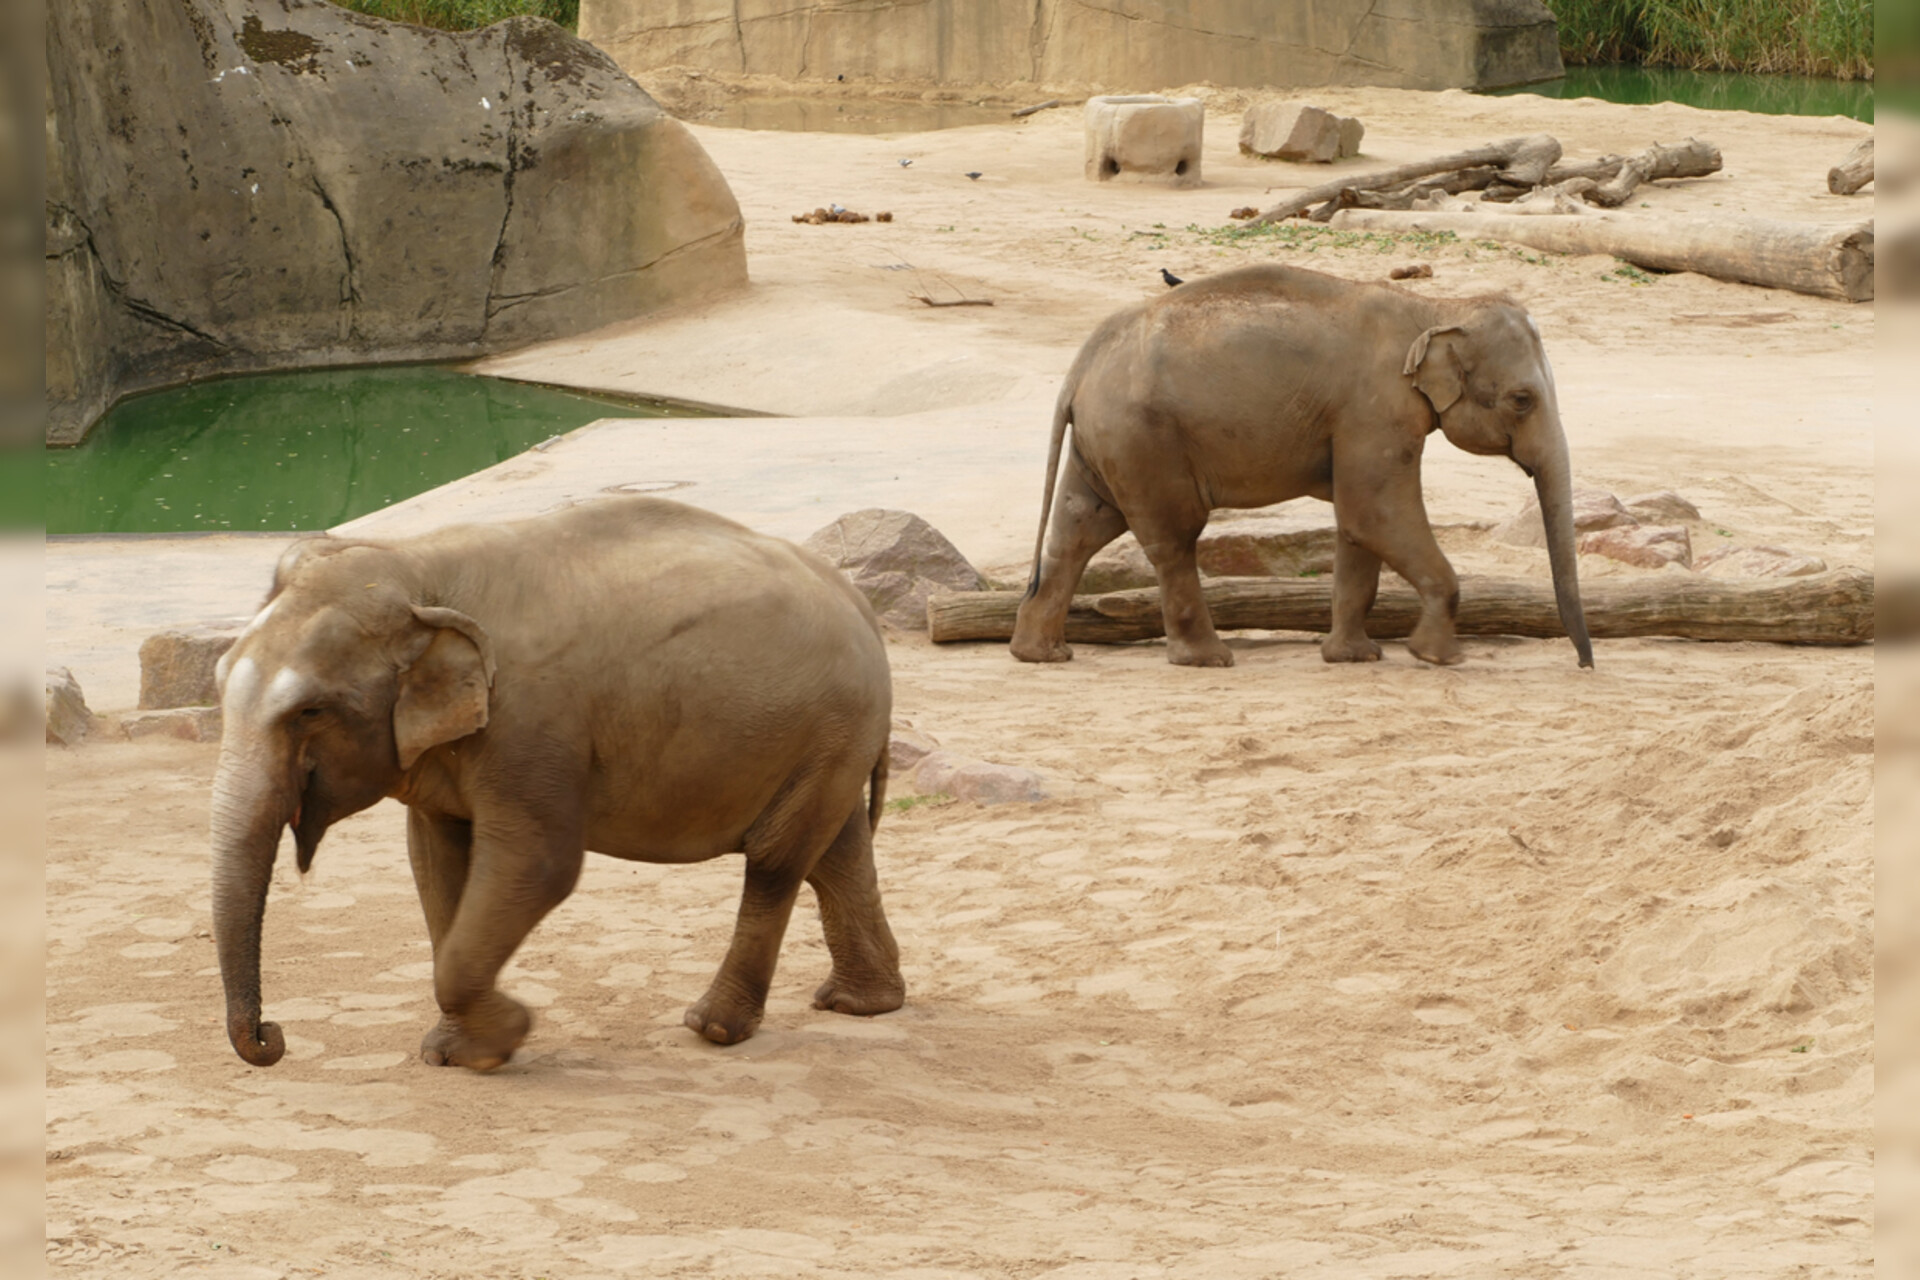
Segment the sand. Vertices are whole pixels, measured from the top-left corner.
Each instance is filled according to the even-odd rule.
[[[721,957],[738,892],[737,861],[671,870],[590,858],[581,886],[523,947],[503,982],[538,1018],[523,1052],[491,1076],[425,1068],[413,1051],[433,1016],[426,942],[392,801],[336,826],[303,884],[283,858],[265,921],[264,994],[291,1047],[272,1070],[246,1068],[226,1046],[209,926],[205,826],[213,745],[103,741],[47,755],[47,1238],[54,1274],[391,1277],[709,1275],[978,1277],[1864,1275],[1872,1268],[1872,652],[1660,641],[1604,642],[1583,674],[1565,641],[1467,640],[1465,665],[1326,667],[1306,636],[1240,634],[1231,671],[1173,669],[1158,643],[1081,650],[1068,666],[1020,667],[999,647],[890,637],[899,718],[964,754],[1044,771],[1060,797],[1034,805],[896,804],[877,837],[882,881],[910,989],[906,1009],[865,1022],[807,1008],[827,960],[810,904],[796,914],[761,1033],[720,1050],[679,1025]],[[894,139],[698,131],[742,199],[755,285],[743,295],[490,362],[496,370],[800,416],[599,428],[364,522],[370,533],[533,511],[619,484],[676,480],[677,495],[792,537],[876,501],[921,511],[983,566],[1016,566],[1033,538],[1048,403],[1079,340],[1106,311],[1159,289],[1157,267],[1196,274],[1274,251],[1213,246],[1179,229],[1324,175],[1238,159],[1230,94],[1210,116],[1206,187],[1189,193],[1085,184],[1074,114]],[[1771,544],[1872,567],[1871,308],[1677,276],[1637,286],[1605,260],[1558,260],[1467,244],[1378,254],[1367,244],[1288,256],[1360,279],[1427,259],[1434,293],[1512,290],[1547,334],[1580,483],[1623,494],[1675,488],[1702,508],[1695,543]],[[1316,96],[1367,121],[1369,163],[1545,128],[1582,155],[1698,133],[1723,146],[1728,176],[1646,194],[1652,207],[1837,220],[1862,206],[1824,195],[1824,174],[1863,126],[1662,108],[1348,90]],[[132,707],[138,640],[157,626],[246,611],[281,544],[273,538],[60,542],[48,547],[48,655],[73,664],[97,709]],[[1435,520],[1492,521],[1520,505],[1524,477],[1434,442],[1426,471]],[[1462,571],[1545,575],[1544,556],[1462,532],[1447,547]],[[786,215],[830,201],[896,213],[892,225],[797,227]],[[932,311],[904,295],[945,281],[997,305]],[[1585,556],[1583,576],[1646,573]]]

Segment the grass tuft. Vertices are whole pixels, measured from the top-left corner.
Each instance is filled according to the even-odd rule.
[[[1562,58],[1569,64],[1624,62],[1750,73],[1789,73],[1872,80],[1874,72],[1874,0],[1545,0],[1558,20]]]

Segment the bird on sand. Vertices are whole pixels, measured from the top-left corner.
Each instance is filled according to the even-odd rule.
[[[911,166],[914,161],[910,158],[902,158],[898,160],[898,164],[903,168]]]
[[[1170,287],[1178,286],[1184,282],[1182,278],[1174,275],[1164,267],[1160,269],[1160,273],[1165,283]]]
[[[979,171],[970,171],[964,175],[971,180],[977,180],[984,175]]]

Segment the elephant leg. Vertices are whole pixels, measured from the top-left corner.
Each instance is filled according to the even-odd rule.
[[[1079,458],[1071,455],[1058,488],[1036,589],[1023,601],[1018,611],[1010,651],[1016,659],[1028,662],[1054,662],[1070,660],[1072,651],[1065,641],[1066,618],[1074,592],[1090,559],[1127,529],[1127,520],[1119,508],[1096,492],[1084,474]]]
[[[1370,484],[1363,478],[1343,490],[1336,461],[1335,503],[1337,520],[1344,535],[1385,562],[1410,583],[1421,597],[1421,615],[1407,641],[1408,650],[1418,659],[1440,665],[1453,665],[1464,658],[1454,633],[1459,594],[1457,577],[1438,545],[1425,512],[1418,468],[1404,468]],[[1337,560],[1335,593],[1339,593],[1339,564]]]
[[[1377,661],[1382,653],[1380,646],[1368,637],[1365,630],[1365,619],[1376,598],[1381,560],[1375,553],[1355,542],[1342,529],[1336,539],[1332,587],[1331,627],[1322,647],[1323,659],[1328,663]]]
[[[409,858],[432,944],[436,953],[452,924],[468,875],[472,836],[471,824],[464,820],[431,815],[410,807],[407,818],[407,837]]]
[[[868,1016],[893,1011],[903,1005],[905,988],[898,961],[898,948],[884,914],[874,863],[871,828],[865,810],[855,810],[807,878],[817,898],[833,969],[814,994],[813,1008]]]
[[[1174,664],[1205,667],[1230,667],[1235,663],[1231,652],[1217,636],[1200,584],[1197,566],[1197,540],[1205,525],[1207,512],[1201,510],[1197,517],[1178,522],[1139,522],[1135,530],[1143,550],[1154,567],[1160,585],[1164,625],[1168,644],[1168,660]]]
[[[467,881],[453,918],[434,948],[435,996],[444,1016],[422,1041],[421,1056],[429,1065],[456,1065],[484,1071],[503,1065],[528,1034],[533,1020],[525,1007],[496,988],[498,973],[536,924],[573,890],[584,858],[584,847],[575,822],[546,815],[510,820],[476,818]]]
[[[748,831],[743,841],[746,857],[744,884],[734,934],[726,956],[707,991],[686,1012],[683,1022],[709,1040],[726,1046],[749,1039],[760,1023],[781,945],[802,882],[812,871],[843,821],[847,806],[837,803],[827,808],[818,777],[797,778]]]

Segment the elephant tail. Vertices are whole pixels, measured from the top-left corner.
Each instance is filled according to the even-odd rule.
[[[1040,582],[1044,546],[1066,432],[1072,421],[1072,406],[1082,368],[1088,358],[1084,349],[1062,387],[1053,418],[1047,468],[1031,575],[1026,595],[1031,599],[1037,592]]]
[[[868,807],[870,834],[876,833],[884,808],[890,765],[890,742],[881,750],[870,775],[870,791]]]

